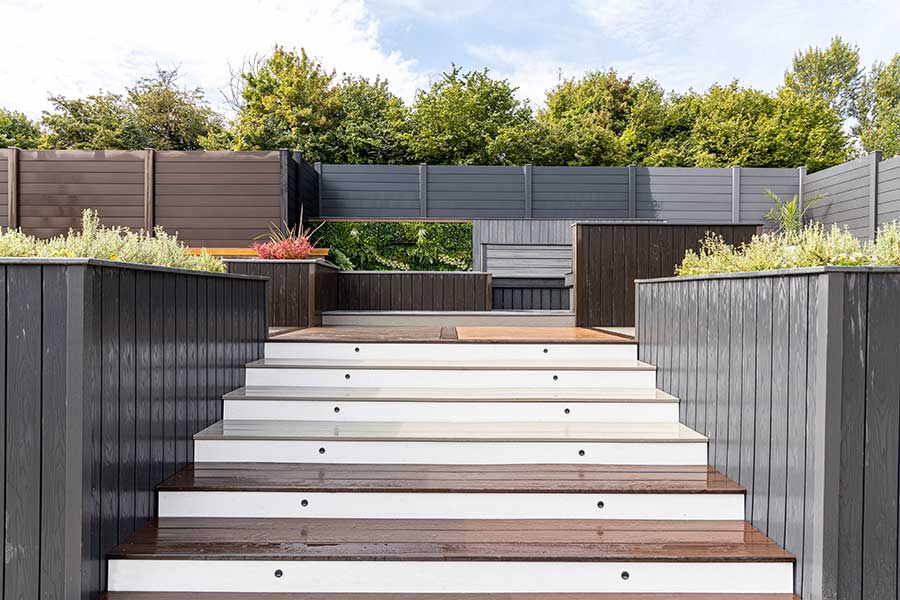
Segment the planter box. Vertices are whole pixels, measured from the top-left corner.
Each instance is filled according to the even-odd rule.
[[[658,387],[681,398],[681,422],[709,436],[709,463],[747,487],[747,518],[797,556],[796,590],[804,598],[893,598],[897,596],[898,554],[898,479],[900,448],[900,268],[817,268],[744,274],[637,281],[637,331],[641,359],[658,366]]]
[[[243,384],[244,364],[261,357],[265,335],[264,281],[252,278],[84,259],[0,259],[0,297],[5,310],[0,323],[0,393],[4,410],[0,411],[0,449],[6,458],[1,473],[0,513],[5,514],[5,560],[0,563],[0,574],[7,598],[88,598],[106,589],[106,553],[156,514],[155,485],[193,459],[192,435],[222,417],[222,394]]]

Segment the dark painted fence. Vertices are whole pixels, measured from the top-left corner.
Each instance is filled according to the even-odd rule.
[[[265,277],[269,279],[266,285],[266,302],[269,327],[311,327],[321,325],[321,312],[337,309],[338,269],[322,260],[235,260],[225,260],[228,271],[232,273]]]
[[[804,599],[898,599],[898,473],[900,469],[900,324],[897,307],[900,296],[900,269],[820,268],[778,272],[638,282],[638,335],[641,359],[657,366],[659,387],[681,398],[681,421],[710,437],[709,462],[748,488],[746,511],[753,524],[797,556],[796,589]]]
[[[491,311],[491,277],[490,273],[466,272],[417,272],[341,271],[338,277],[338,310],[351,311],[383,310],[390,311]]]
[[[676,266],[682,262],[686,249],[697,250],[707,231],[722,236],[728,243],[739,244],[750,239],[758,231],[758,225],[660,224],[647,223],[588,224],[577,223],[575,227],[573,243],[574,299],[577,326],[584,327],[611,326],[633,326],[635,322],[635,279],[673,276]]]
[[[260,357],[266,333],[263,282],[255,279],[131,265],[105,261],[0,259],[0,292],[5,318],[0,319],[0,407],[0,448],[4,452],[0,467],[0,511],[5,517],[1,535],[6,558],[0,564],[4,598],[84,598],[105,589],[106,552],[156,514],[155,485],[193,459],[192,434],[222,417],[222,394],[243,384],[243,364]]]
[[[567,285],[564,278],[494,278],[492,280],[492,310],[570,310],[570,303],[571,287]]]

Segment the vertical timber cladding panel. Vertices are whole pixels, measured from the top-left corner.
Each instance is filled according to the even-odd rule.
[[[878,168],[878,178],[877,219],[879,225],[900,219],[900,155],[881,162]]]
[[[525,210],[525,177],[522,167],[452,166],[427,166],[427,189],[428,217],[447,218],[512,218],[523,217]]]
[[[819,196],[819,202],[810,211],[810,217],[829,226],[834,223],[841,227],[846,227],[856,236],[865,239],[869,237],[868,225],[871,158],[867,156],[805,176],[803,192],[805,204]]]
[[[532,175],[533,205],[533,217],[538,218],[608,218],[613,219],[628,218],[628,167],[533,167]]]
[[[670,167],[637,167],[635,179],[636,187],[636,217],[640,219],[663,219],[673,222],[695,222],[726,223],[731,221],[732,213],[732,169],[708,168],[685,169]]]
[[[321,164],[320,178],[319,217],[376,218],[420,218],[419,191],[419,166],[371,165],[347,165]]]
[[[155,163],[155,209],[156,223],[172,233],[177,232],[181,240],[191,246],[224,247],[246,247],[257,237],[267,233],[271,225],[279,227],[281,220],[280,152],[157,152]]]
[[[70,228],[79,229],[83,210],[90,208],[96,210],[102,223],[111,226],[115,225],[141,229],[144,225],[144,151],[133,151],[19,150],[19,192],[18,223],[26,233],[45,238],[64,233]]]
[[[399,272],[377,271],[337,271],[337,310],[355,311],[381,310],[404,311],[491,311],[490,274],[477,272]]]

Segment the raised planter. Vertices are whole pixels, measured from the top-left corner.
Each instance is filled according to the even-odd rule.
[[[222,417],[222,394],[243,384],[245,363],[261,357],[265,335],[264,281],[255,278],[82,259],[0,259],[0,301],[5,308],[0,324],[0,394],[4,410],[0,411],[0,448],[5,459],[0,470],[0,512],[6,516],[2,535],[6,559],[0,562],[0,578],[7,598],[88,598],[106,589],[106,553],[156,514],[155,485],[193,459],[192,435]]]
[[[900,268],[817,268],[807,269],[637,281],[637,331],[641,359],[658,366],[658,387],[681,398],[681,422],[709,436],[709,463],[747,487],[747,517],[754,525],[797,556],[796,590],[804,598],[893,598],[897,596],[898,556],[898,476],[900,469]]]

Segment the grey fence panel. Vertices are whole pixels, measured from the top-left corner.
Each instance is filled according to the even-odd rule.
[[[218,419],[221,411],[207,411],[207,403],[221,404],[221,389],[195,386],[202,373],[208,379],[214,366],[204,359],[213,345],[242,346],[243,338],[224,339],[194,325],[215,319],[222,306],[210,307],[198,290],[218,283],[239,311],[229,316],[241,331],[262,333],[265,311],[260,293],[261,280],[129,266],[108,262],[70,260],[0,261],[0,292],[6,317],[0,320],[0,361],[0,394],[4,399],[0,431],[2,506],[6,517],[0,532],[6,551],[3,567],[3,598],[93,598],[106,587],[105,554],[156,514],[154,486],[191,458],[186,449],[194,433]],[[174,362],[153,362],[154,350],[167,341],[157,319],[171,312],[179,341],[187,351],[173,353]],[[170,398],[159,395],[151,375],[157,370],[162,381],[175,371],[171,393],[177,419],[162,426],[162,407]],[[261,355],[255,343],[220,367],[238,385],[243,379],[243,363]],[[184,292],[171,304],[153,289],[163,290],[169,277],[181,278]],[[185,449],[178,457],[166,453],[167,446]]]
[[[869,217],[870,173],[872,157],[868,156],[808,175],[804,180],[804,202],[815,197],[821,197],[819,204],[809,211],[811,217],[828,225],[835,224],[847,228],[857,236],[866,239],[870,238]]]
[[[636,217],[642,219],[661,219],[673,221],[712,222],[732,222],[732,169],[699,168],[637,167],[636,172]]]
[[[571,245],[539,245],[487,244],[483,246],[484,262],[481,269],[491,273],[496,277],[562,278],[572,270],[572,250]]]
[[[628,208],[629,179],[627,167],[534,167],[532,179],[533,199],[533,218],[556,218],[560,217],[583,218],[625,218],[629,217]]]
[[[742,167],[739,174],[740,184],[740,221],[763,221],[766,213],[775,205],[766,193],[768,189],[783,200],[789,200],[799,194],[800,182],[800,174],[798,169],[786,168],[752,168]]]
[[[320,183],[319,213],[321,217],[376,218],[415,218],[420,216],[419,179],[419,166],[363,165],[343,165],[321,164]]]
[[[880,224],[900,219],[900,156],[881,162],[878,167],[878,204],[877,208],[878,223]]]
[[[525,217],[525,177],[523,167],[451,166],[429,165],[427,169],[427,216],[437,218],[519,217]]]

